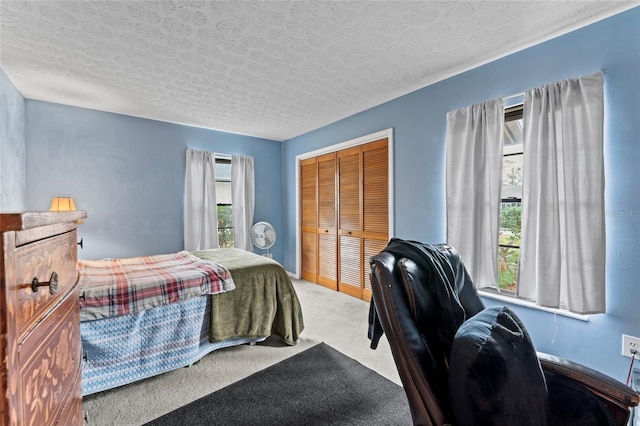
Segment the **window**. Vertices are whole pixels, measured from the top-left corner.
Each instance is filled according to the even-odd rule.
[[[498,269],[499,289],[515,294],[517,284],[520,249],[522,209],[523,146],[523,105],[521,104],[505,109],[503,140],[502,180],[501,189],[502,195],[500,207],[500,217],[498,255]]]
[[[604,139],[604,73],[598,73],[549,84],[524,92],[523,106],[504,108],[503,99],[488,100],[447,113],[446,158],[447,224],[447,242],[458,249],[476,286],[482,289],[493,289],[546,308],[564,309],[576,314],[605,313],[605,287],[606,275],[605,254],[604,163],[603,147]],[[528,145],[524,156],[524,139]],[[501,200],[495,194],[501,192]]]
[[[216,197],[218,221],[218,240],[220,248],[229,248],[234,246],[234,239],[231,190],[231,159],[216,157],[215,164]]]

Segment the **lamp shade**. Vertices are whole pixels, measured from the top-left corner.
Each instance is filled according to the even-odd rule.
[[[53,197],[51,204],[50,211],[76,211],[75,203],[73,197]]]

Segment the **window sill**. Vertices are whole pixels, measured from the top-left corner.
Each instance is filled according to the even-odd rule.
[[[589,321],[589,315],[582,315],[559,309],[541,307],[532,302],[514,297],[496,293],[492,291],[488,290],[479,289],[478,292],[480,296],[512,304],[559,315],[587,322]]]

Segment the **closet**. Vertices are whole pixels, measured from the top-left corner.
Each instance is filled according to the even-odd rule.
[[[386,247],[389,236],[389,189],[388,138],[305,159],[300,161],[301,245],[301,275],[303,279],[369,301],[371,297],[368,259]]]

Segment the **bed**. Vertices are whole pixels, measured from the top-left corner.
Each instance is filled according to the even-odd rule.
[[[257,343],[272,335],[279,336],[286,344],[295,345],[304,326],[300,304],[290,279],[282,266],[272,259],[242,250],[230,248],[126,259],[79,262],[81,318],[81,334],[84,356],[82,376],[83,396],[124,385],[192,364],[208,353],[218,349],[243,344]],[[172,279],[170,270],[163,266],[178,263],[184,269],[203,271],[214,269],[212,283],[192,282],[187,278]],[[149,275],[157,283],[123,282],[122,275],[137,275],[139,269],[147,272],[139,274],[142,282]],[[111,280],[109,287],[105,289],[105,281]],[[111,279],[104,279],[104,275],[111,275]]]

